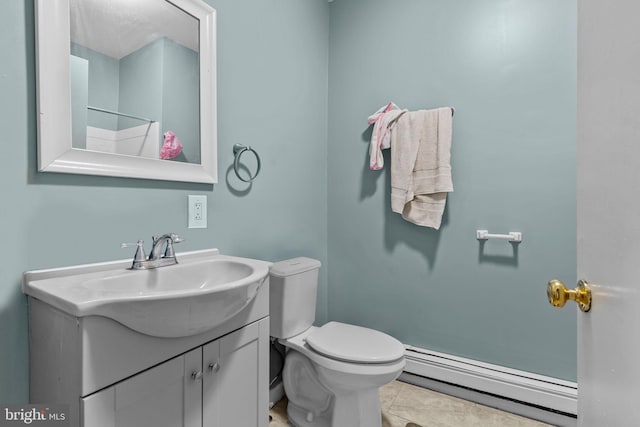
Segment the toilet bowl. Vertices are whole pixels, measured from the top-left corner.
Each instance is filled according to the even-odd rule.
[[[366,328],[335,322],[331,322],[319,328],[312,327],[302,333],[291,338],[278,340],[288,348],[283,375],[285,393],[289,401],[288,413],[290,420],[296,427],[327,426],[365,426],[370,427],[380,426],[381,420],[378,388],[398,378],[405,365],[403,345],[390,336]],[[315,348],[312,343],[319,336],[328,341],[322,343],[330,346],[331,354],[326,351]],[[358,353],[353,351],[357,344],[364,344],[363,348],[370,350],[375,346],[377,351],[362,351]],[[343,347],[341,341],[349,339],[350,343]],[[335,341],[330,340],[335,334]]]
[[[378,388],[398,377],[405,366],[404,347],[398,340],[384,333],[367,328],[338,322],[330,322],[320,327],[312,326],[315,316],[315,298],[319,261],[306,258],[298,258],[274,264],[271,271],[270,294],[271,333],[287,350],[282,378],[286,395],[289,401],[287,410],[290,423],[297,427],[380,427],[381,418]]]

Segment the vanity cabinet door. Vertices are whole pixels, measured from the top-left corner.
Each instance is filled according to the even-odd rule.
[[[268,427],[268,336],[269,319],[267,318],[249,325],[203,347],[203,366],[205,370],[203,386],[203,427]]]
[[[267,317],[214,341],[138,374],[128,379],[81,399],[81,427],[268,427],[268,379],[269,321]]]
[[[134,376],[113,386],[81,399],[81,425],[86,427],[202,427],[201,399],[202,393],[202,349],[199,348]]]

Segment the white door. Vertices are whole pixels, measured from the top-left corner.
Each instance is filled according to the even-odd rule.
[[[578,312],[578,425],[583,427],[640,426],[640,309],[637,305],[640,299],[640,0],[578,0],[578,120],[577,151],[578,166],[577,220],[578,276],[592,284],[592,307],[589,313]]]

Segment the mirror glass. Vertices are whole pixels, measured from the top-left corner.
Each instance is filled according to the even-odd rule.
[[[38,95],[38,124],[39,170],[45,171],[212,183],[217,181],[216,155],[215,86],[215,10],[200,0],[36,0]]]
[[[169,2],[154,0],[70,0],[70,61],[72,128],[72,144],[73,148],[200,164],[199,105],[199,20]]]

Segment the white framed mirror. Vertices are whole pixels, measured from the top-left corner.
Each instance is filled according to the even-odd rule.
[[[216,60],[216,10],[199,0],[35,0],[37,81],[38,171],[206,183],[217,183]]]

